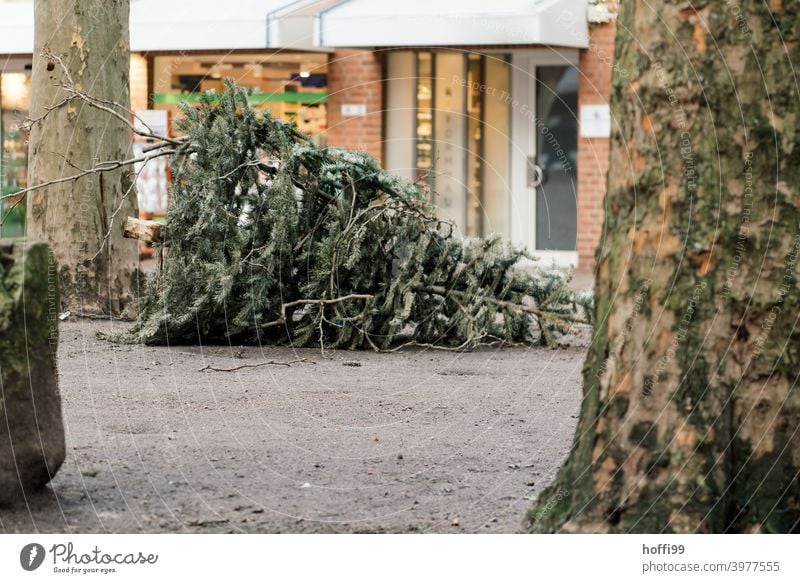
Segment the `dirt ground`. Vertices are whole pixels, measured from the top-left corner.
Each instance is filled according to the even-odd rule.
[[[169,347],[116,346],[96,338],[96,331],[125,324],[87,321],[62,323],[59,366],[68,448],[67,459],[50,488],[15,509],[0,509],[1,532],[519,532],[530,501],[551,479],[569,449],[580,405],[580,371],[586,346],[562,349],[488,349],[469,353],[411,350],[390,354],[248,347]],[[203,366],[230,367],[270,360],[289,361],[303,358],[310,361],[289,366],[273,365],[230,372],[199,371]]]

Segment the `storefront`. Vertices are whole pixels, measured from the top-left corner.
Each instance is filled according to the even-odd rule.
[[[601,232],[611,123],[608,107],[613,49],[614,3],[601,0],[508,0],[495,7],[480,0],[461,0],[455,12],[450,3],[408,0],[400,4],[371,0],[245,0],[227,13],[211,0],[139,0],[131,5],[131,97],[133,110],[158,117],[173,132],[178,104],[220,91],[224,78],[232,78],[247,91],[254,107],[295,124],[319,143],[367,151],[392,171],[426,186],[441,216],[453,221],[465,236],[485,236],[495,233],[528,249],[546,263],[590,269]],[[0,69],[11,96],[3,99],[4,156],[3,187],[10,190],[24,178],[24,146],[16,129],[25,114],[25,66],[31,59],[7,59]],[[32,16],[16,10],[8,19],[0,2],[0,53],[21,56],[32,42]]]

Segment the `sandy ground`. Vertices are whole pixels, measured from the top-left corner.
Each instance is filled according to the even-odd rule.
[[[116,346],[96,338],[96,330],[125,325],[102,322],[62,323],[59,365],[68,447],[67,459],[50,488],[15,509],[0,509],[1,532],[519,532],[530,501],[551,479],[569,449],[580,404],[580,373],[585,347],[558,349],[495,349],[466,353],[416,350],[387,354],[265,348]],[[287,366],[272,365],[232,372],[200,372],[205,364],[228,367],[274,359],[284,361],[300,358],[314,361]]]

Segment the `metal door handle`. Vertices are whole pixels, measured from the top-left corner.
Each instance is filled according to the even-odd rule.
[[[527,183],[529,188],[538,188],[542,184],[544,175],[543,169],[536,163],[535,158],[531,156],[532,157],[528,157],[528,162],[527,166],[528,170],[527,175]]]

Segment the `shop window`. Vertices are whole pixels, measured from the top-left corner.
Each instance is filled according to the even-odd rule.
[[[453,222],[462,235],[470,235],[467,219],[468,200],[472,194],[468,192],[466,159],[468,154],[466,140],[467,119],[466,104],[466,57],[463,53],[451,51],[437,51],[435,55],[435,79],[434,88],[435,108],[434,119],[435,179],[434,183],[435,193],[434,201],[440,217]]]
[[[9,195],[27,186],[27,141],[20,128],[28,114],[30,94],[30,73],[24,72],[0,73],[0,135],[2,146],[0,153],[0,194]],[[24,205],[18,205],[18,200],[11,198],[2,200],[0,211],[3,221],[0,231],[0,237],[18,237],[24,235]]]
[[[153,106],[157,109],[168,109],[174,116],[178,113],[177,106],[181,101],[195,102],[204,94],[213,94],[222,91],[225,78],[231,78],[248,92],[251,104],[260,111],[268,112],[275,118],[295,123],[299,130],[309,135],[320,145],[324,145],[327,126],[327,55],[292,53],[271,54],[250,54],[158,56],[154,58],[153,85],[154,89]]]
[[[428,188],[433,188],[434,142],[434,61],[431,53],[418,53],[417,58],[416,111],[416,167],[419,180],[427,184]]]
[[[416,117],[417,77],[416,54],[411,51],[390,51],[386,56],[386,67],[384,135],[383,156],[385,167],[393,173],[411,181],[417,180],[419,173],[417,166],[417,137],[416,130],[418,121]]]
[[[388,71],[386,131],[387,141],[385,156],[390,170],[406,176],[407,158],[403,152],[409,139],[413,140],[413,163],[416,180],[426,185],[441,217],[455,222],[462,234],[468,236],[484,236],[494,233],[509,236],[510,117],[509,113],[510,71],[508,55],[487,55],[450,51],[397,51],[390,54],[387,60]],[[398,92],[410,90],[406,81],[413,63],[414,98],[410,105]],[[413,134],[406,130],[409,117],[404,113],[407,107],[413,108]]]
[[[482,116],[484,91],[481,90],[484,76],[482,68],[483,58],[476,54],[469,54],[467,61],[467,142],[466,146],[467,156],[467,203],[466,234],[472,237],[482,235],[482,217],[483,213],[482,194],[483,155],[484,156],[482,135],[483,131]]]
[[[482,145],[480,194],[481,200],[481,220],[480,235],[485,236],[495,233],[511,239],[511,202],[510,198],[511,186],[511,108],[509,104],[511,89],[511,69],[508,55],[486,55],[484,59],[482,70],[484,90],[480,92],[482,96],[481,111],[481,147]]]

